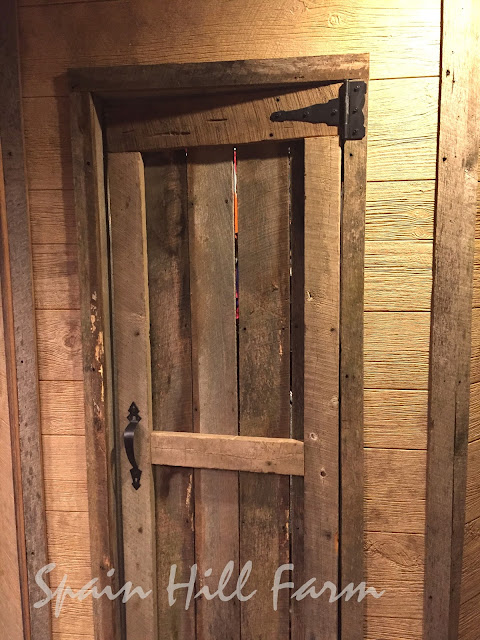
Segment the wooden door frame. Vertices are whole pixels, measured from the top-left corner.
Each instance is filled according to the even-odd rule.
[[[106,572],[119,565],[115,526],[115,458],[113,430],[111,347],[110,343],[109,278],[106,199],[104,166],[103,103],[134,96],[178,95],[204,92],[231,91],[311,85],[356,80],[368,81],[369,64],[368,55],[340,55],[283,59],[74,69],[70,70],[72,147],[75,201],[78,229],[82,331],[91,558],[93,576],[99,578],[99,589],[112,583]],[[341,450],[339,463],[341,495],[340,520],[340,572],[357,585],[364,581],[363,540],[363,346],[364,226],[366,172],[366,138],[343,142],[343,192],[341,254],[340,394],[341,398],[340,427]],[[120,620],[120,608],[106,598],[93,600],[96,640],[114,640]],[[360,640],[363,636],[363,604],[352,600],[342,603],[341,640]]]

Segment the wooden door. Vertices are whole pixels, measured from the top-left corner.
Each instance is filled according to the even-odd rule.
[[[112,453],[116,504],[108,509],[117,514],[118,581],[143,590],[129,598],[122,610],[122,635],[126,640],[175,639],[358,640],[363,637],[362,605],[354,600],[329,602],[330,590],[318,598],[291,596],[307,582],[319,593],[326,582],[340,591],[349,583],[362,583],[362,373],[363,229],[365,170],[365,139],[345,140],[347,101],[338,103],[340,82],[298,85],[296,74],[292,85],[180,96],[105,98],[102,116],[107,171],[109,240],[106,244],[100,223],[97,236],[87,214],[90,265],[94,246],[109,246],[110,302],[95,290],[88,299],[111,310],[114,446]],[[91,120],[91,134],[83,137],[87,171],[76,186],[80,203],[101,193],[99,102],[78,99],[80,133]],[[111,364],[104,352],[96,353],[103,327],[108,351],[110,331],[98,312],[88,325],[95,334],[94,362]],[[109,388],[101,370],[92,396],[94,409],[108,416]],[[298,117],[298,110],[313,104],[327,105],[327,122]],[[222,83],[236,74],[219,70]],[[277,110],[295,113],[278,117]],[[91,459],[102,457],[96,448]]]
[[[339,487],[339,362],[341,150],[337,137],[320,137],[298,142],[277,142],[168,151],[143,157],[138,152],[109,155],[108,164],[112,241],[113,325],[117,426],[120,441],[129,420],[135,422],[134,402],[141,417],[135,436],[135,457],[142,472],[139,489],[133,485],[128,456],[121,455],[121,478],[124,578],[153,593],[148,599],[133,598],[126,604],[126,638],[290,638],[290,617],[295,637],[335,638],[337,633],[337,603],[322,607],[305,601],[309,615],[291,608],[287,589],[281,590],[274,611],[272,587],[277,569],[292,562],[295,568],[282,574],[282,583],[291,580],[299,586],[312,577],[338,585]],[[188,583],[196,563],[195,593],[205,586],[215,593],[221,574],[231,561],[234,567],[225,594],[234,592],[238,572],[250,561],[252,566],[244,593],[257,592],[248,601],[195,598],[185,611],[187,589],[179,590],[171,607],[167,591],[173,565],[176,583]]]

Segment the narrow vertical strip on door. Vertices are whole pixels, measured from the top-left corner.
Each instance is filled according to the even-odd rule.
[[[189,208],[189,234],[192,340],[193,410],[195,431],[236,435],[238,430],[236,332],[235,267],[233,180],[233,149],[229,147],[199,147],[188,151],[187,164],[187,181]],[[236,575],[238,568],[238,472],[232,471],[198,469],[194,473],[195,503],[195,550],[199,573],[198,588],[208,586],[212,594],[217,589],[219,577],[228,563],[233,561]],[[236,597],[224,603],[219,597],[209,601],[203,596],[197,599],[196,627],[198,640],[217,638],[236,640],[240,637],[239,602]],[[234,587],[225,589],[228,595]],[[204,576],[211,569],[211,576]]]
[[[275,143],[239,147],[237,154],[239,323],[239,414],[240,436],[290,437],[290,314],[289,171],[288,145]],[[250,560],[253,564],[248,590],[257,589],[255,597],[241,605],[242,640],[261,638],[289,639],[289,595],[287,590],[280,591],[277,610],[274,610],[271,589],[275,573],[280,566],[289,562],[289,478],[276,475],[259,475],[243,472],[240,476],[240,565]],[[288,571],[282,574],[283,583],[291,578]]]
[[[145,159],[145,176],[149,291],[153,430],[192,431],[192,386],[189,266],[186,155],[184,150],[153,155]],[[194,561],[193,470],[166,466],[154,466],[156,519],[158,622],[162,638],[195,638],[195,607],[193,602],[185,611],[186,590],[175,592],[176,603],[169,605],[167,590],[172,565],[176,565],[175,583],[188,583]]]
[[[126,604],[126,637],[130,640],[140,640],[157,638],[156,611],[157,605],[156,592],[154,497],[153,478],[150,454],[150,433],[152,429],[151,405],[149,324],[144,175],[143,160],[138,152],[108,155],[108,179],[110,203],[113,301],[113,355],[115,375],[115,418],[119,445],[123,445],[123,434],[128,422],[129,407],[133,401],[137,405],[141,419],[135,434],[135,456],[142,474],[138,491],[132,486],[131,465],[122,449],[120,453],[123,537],[124,578],[147,592],[151,590],[150,596],[144,599],[134,595]]]
[[[352,583],[357,586],[365,580],[364,561],[364,466],[363,395],[364,383],[363,366],[364,254],[367,139],[344,142],[344,172],[341,249],[341,368],[340,407],[341,455],[340,459],[341,475],[341,498],[340,568],[342,589]],[[341,598],[341,640],[362,640],[364,636],[364,620],[365,602],[355,597],[348,600]]]
[[[316,578],[315,588],[318,592],[326,581],[338,586],[339,490],[339,354],[340,270],[341,148],[336,138],[313,138],[305,140],[305,296],[304,311],[305,333],[304,358],[304,425],[305,467],[304,486],[305,568],[309,578]],[[329,591],[318,600],[307,597],[305,601],[305,638],[312,640],[337,640],[338,628],[338,606],[336,602],[329,603]]]

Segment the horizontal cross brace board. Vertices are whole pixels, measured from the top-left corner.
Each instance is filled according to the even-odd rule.
[[[151,433],[151,464],[196,468],[219,469],[300,476],[304,476],[304,443],[295,439],[221,435],[213,434],[157,431]]]

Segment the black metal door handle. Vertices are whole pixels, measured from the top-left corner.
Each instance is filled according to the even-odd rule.
[[[140,480],[142,472],[139,468],[135,458],[134,443],[135,430],[141,418],[138,407],[133,401],[129,408],[129,413],[127,417],[129,423],[125,429],[123,438],[126,455],[132,467],[130,471],[132,478],[132,485],[136,491],[140,488]]]

